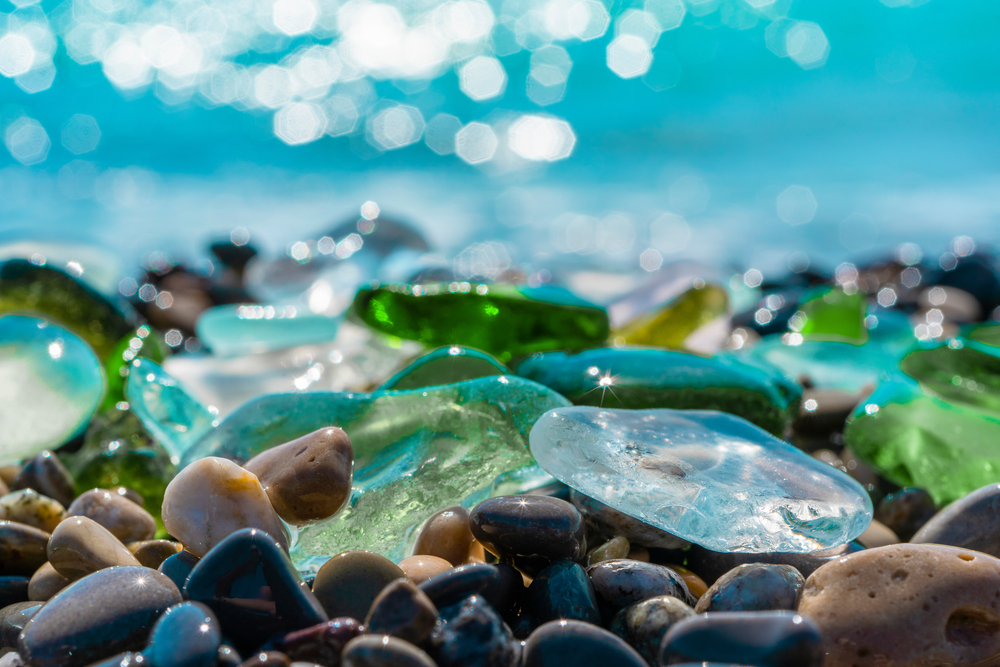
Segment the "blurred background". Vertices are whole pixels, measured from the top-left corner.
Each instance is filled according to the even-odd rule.
[[[641,276],[681,257],[768,276],[811,266],[831,272],[840,263],[902,252],[904,264],[939,263],[986,248],[1000,236],[1000,3],[990,0],[515,0],[0,0],[0,239],[10,255],[24,254],[24,242],[62,256],[67,245],[82,263],[91,252],[91,278],[112,286],[152,250],[195,263],[219,237],[250,244],[271,255],[307,260],[322,232],[339,222],[390,216],[419,230],[432,250],[460,276],[495,275],[516,264],[566,265]]]

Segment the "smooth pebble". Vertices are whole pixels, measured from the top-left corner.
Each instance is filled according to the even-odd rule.
[[[49,561],[58,573],[72,581],[106,568],[118,566],[140,566],[139,562],[118,539],[105,528],[96,522],[86,517],[79,516],[67,519],[59,524],[49,540],[47,549]]]
[[[448,571],[454,567],[450,562],[442,558],[436,556],[426,555],[415,555],[399,561],[398,565],[409,579],[418,585],[438,575]]]
[[[735,568],[718,579],[699,600],[695,608],[696,612],[794,610],[805,581],[799,571],[789,565],[771,564],[744,564]]]
[[[85,516],[102,525],[117,538],[124,543],[151,540],[156,533],[156,522],[151,514],[131,500],[113,490],[99,489],[92,489],[83,493],[74,500],[67,510],[67,516]]]
[[[314,581],[312,590],[330,618],[342,617],[365,618],[375,599],[385,586],[395,580],[406,578],[405,573],[395,564],[381,555],[366,551],[348,551],[337,555],[328,560],[319,570]]]
[[[63,518],[65,514],[65,509],[58,501],[40,494],[36,490],[28,488],[15,491],[0,497],[0,520],[9,520],[32,526],[41,530],[51,533]]]

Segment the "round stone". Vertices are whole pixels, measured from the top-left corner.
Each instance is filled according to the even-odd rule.
[[[651,664],[657,664],[660,646],[663,638],[673,625],[685,619],[696,616],[694,610],[681,600],[671,596],[658,596],[634,604],[618,612],[608,627],[610,631],[623,639],[634,648]]]
[[[877,520],[873,520],[870,526],[857,538],[857,542],[866,548],[875,548],[899,543],[900,541],[893,531]]]
[[[72,517],[60,523],[49,540],[47,549],[49,561],[58,573],[72,581],[103,569],[118,566],[140,566],[139,562],[117,538],[101,525],[86,517]]]
[[[394,637],[374,635],[365,635],[351,640],[345,647],[341,657],[341,667],[438,667],[428,654],[408,642]]]
[[[937,510],[933,498],[926,490],[915,488],[905,488],[888,495],[880,502],[875,515],[876,519],[894,532],[901,541],[909,541],[918,530],[935,515]]]
[[[495,609],[480,596],[470,596],[459,604],[441,610],[441,622],[431,641],[431,654],[438,667],[469,667],[473,666],[490,667],[510,666],[516,664],[519,645]]]
[[[69,585],[71,581],[56,571],[50,562],[47,562],[39,568],[30,579],[28,587],[28,596],[29,600],[38,601],[47,601],[60,591]]]
[[[364,623],[368,632],[383,635],[391,635],[418,645],[429,637],[438,620],[438,612],[431,600],[413,583],[405,579],[397,579],[384,587],[373,602]]]
[[[617,559],[626,558],[631,550],[630,544],[626,538],[622,536],[616,536],[593,550],[587,556],[586,565],[593,565],[603,561]]]
[[[449,570],[420,584],[421,589],[439,609],[453,605],[472,595],[479,595],[491,603],[504,596],[504,578],[499,567],[486,564],[470,564]]]
[[[46,548],[50,537],[48,533],[28,525],[7,521],[0,521],[0,576],[30,576],[48,560]]]
[[[179,543],[169,540],[162,539],[160,540],[149,540],[131,543],[126,545],[129,550],[142,566],[157,569],[168,558],[181,552],[184,546]]]
[[[400,568],[411,581],[418,585],[453,568],[453,564],[443,558],[427,555],[416,555],[404,559],[397,564]]]
[[[586,569],[594,586],[602,616],[608,621],[618,612],[626,607],[646,599],[666,595],[678,598],[693,606],[696,602],[683,580],[676,572],[664,566],[625,559],[603,561]]]
[[[528,587],[523,609],[538,623],[561,619],[571,619],[599,625],[601,619],[594,587],[585,570],[577,563],[567,560],[559,560],[546,567],[536,576]]]
[[[0,647],[16,650],[19,635],[28,621],[41,607],[42,603],[38,601],[29,601],[17,603],[0,608]]]
[[[952,503],[936,514],[912,536],[910,543],[930,543],[954,546],[983,552],[1000,558],[1000,484],[992,484],[979,489]]]
[[[152,630],[144,653],[152,663],[152,667],[214,667],[221,642],[221,630],[215,614],[205,605],[195,602],[184,602],[168,609],[157,620]]]
[[[744,564],[735,568],[718,579],[699,600],[695,608],[695,612],[794,610],[804,583],[804,578],[796,569],[788,565],[766,564]]]
[[[337,555],[328,560],[318,571],[313,586],[313,592],[330,618],[342,617],[365,618],[374,600],[386,585],[398,579],[405,579],[406,575],[398,566],[382,556],[369,551],[348,551]]]
[[[44,531],[51,533],[63,518],[65,511],[62,505],[58,501],[40,494],[33,489],[21,489],[0,497],[0,520],[7,520],[29,525]]]
[[[617,636],[595,625],[579,621],[565,620],[546,623],[537,628],[525,642],[521,667],[562,667],[569,665],[576,667],[647,667],[647,663],[638,652]]]
[[[588,526],[595,534],[609,537],[620,535],[626,538],[632,545],[669,549],[677,549],[686,546],[688,542],[667,532],[617,510],[574,489],[570,489],[570,501],[584,517]]]
[[[791,611],[760,611],[756,612],[711,612],[680,621],[671,628],[663,639],[660,658],[657,664],[668,665],[691,661],[763,665],[774,667],[826,667],[820,647],[820,631],[812,621]]]
[[[11,483],[11,490],[26,489],[34,489],[39,493],[55,500],[65,507],[71,503],[75,495],[72,477],[57,455],[52,451],[44,450],[25,463]]]
[[[460,506],[453,506],[437,512],[428,519],[420,530],[414,549],[414,554],[434,556],[445,560],[456,566],[466,564],[474,543],[474,538],[470,528],[469,511]]]
[[[102,525],[123,543],[151,540],[156,533],[156,522],[152,515],[136,503],[113,490],[99,489],[92,489],[83,493],[74,500],[67,511],[67,516],[85,516]]]

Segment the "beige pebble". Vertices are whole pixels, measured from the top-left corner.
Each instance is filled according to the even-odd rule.
[[[181,552],[184,546],[174,541],[163,539],[157,540],[149,540],[129,543],[125,545],[142,566],[157,569],[162,562],[171,556]]]
[[[76,498],[67,510],[67,516],[85,516],[102,525],[123,543],[149,540],[154,537],[156,530],[156,522],[152,515],[144,509],[124,496],[112,490],[94,488],[85,492]]]
[[[21,471],[21,465],[5,465],[0,467],[0,480],[7,488],[11,487],[16,478]]]
[[[868,528],[856,540],[865,547],[870,549],[900,543],[899,539],[891,529],[874,519]]]
[[[330,618],[346,616],[358,619],[364,619],[377,595],[391,582],[406,577],[405,573],[393,562],[378,554],[368,551],[356,550],[341,553],[330,558],[318,571],[313,586],[313,592]]]
[[[58,573],[54,568],[51,563],[47,562],[39,568],[30,579],[28,589],[28,599],[32,601],[46,601],[71,583],[70,580]]]
[[[274,509],[283,520],[294,525],[303,525],[332,517],[343,508],[350,496],[354,463],[353,449],[347,434],[338,427],[325,427],[284,444],[269,449],[248,460],[244,468],[257,476],[264,487]]]
[[[479,545],[480,559],[485,555],[480,544],[474,538],[469,525],[469,511],[461,506],[453,506],[433,514],[425,523],[421,529],[414,548],[414,553],[418,555],[433,555],[448,561],[455,566],[465,564],[471,556],[476,556],[475,545]]]
[[[592,550],[587,556],[586,561],[587,566],[596,564],[603,561],[617,559],[622,559],[627,557],[630,551],[630,545],[626,537],[620,536],[616,536],[608,541]]]
[[[976,551],[937,545],[897,544],[854,553],[824,564],[806,580],[797,611],[817,623],[823,637],[824,667],[933,667],[937,665],[1000,665],[1000,559]]]
[[[48,541],[47,551],[49,561],[58,573],[72,581],[106,568],[117,566],[140,566],[139,562],[118,539],[105,528],[88,517],[70,517],[58,525]]]
[[[145,508],[145,499],[135,490],[131,488],[123,486],[118,486],[110,489],[113,492],[133,502],[143,508]]]
[[[289,537],[257,477],[229,460],[216,457],[204,457],[185,467],[167,486],[162,507],[162,519],[166,530],[196,556],[202,557],[214,546],[233,533],[244,528],[256,528],[266,532],[287,550]]]
[[[649,550],[644,547],[634,545],[630,545],[630,550],[627,556],[628,559],[644,562],[650,562],[650,555]]]
[[[427,555],[416,555],[401,560],[398,564],[399,567],[413,583],[418,585],[431,578],[447,571],[454,567],[450,562],[439,557]]]
[[[65,514],[65,510],[59,502],[43,495],[32,489],[24,489],[12,492],[0,497],[0,520],[9,520],[32,526],[51,533],[63,518]]]

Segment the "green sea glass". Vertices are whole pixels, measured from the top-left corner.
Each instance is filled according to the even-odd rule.
[[[120,485],[134,489],[143,497],[146,509],[156,518],[159,529],[163,530],[160,513],[165,488],[177,471],[167,452],[146,429],[136,415],[126,408],[115,407],[103,412],[93,419],[87,431],[82,448],[76,453],[62,455],[62,459],[73,476],[77,495],[93,488],[112,488]]]
[[[436,511],[461,502],[469,506],[490,495],[513,493],[552,481],[535,463],[528,449],[528,434],[535,421],[549,409],[571,405],[565,398],[543,386],[514,376],[493,376],[431,388],[402,391],[380,391],[372,394],[326,393],[268,395],[239,408],[185,455],[182,465],[205,456],[222,456],[242,463],[262,451],[328,425],[341,426],[351,438],[355,454],[354,486],[348,507],[333,519],[301,530],[292,556],[300,570],[312,571],[331,556],[348,549],[368,549],[399,561],[404,555],[405,537],[421,522]]]
[[[168,349],[160,334],[147,325],[142,325],[130,334],[123,337],[104,360],[104,368],[108,383],[108,390],[101,410],[106,410],[125,400],[125,383],[133,360],[143,357],[160,364],[169,354]]]
[[[961,403],[994,413],[1000,418],[1000,350],[996,350],[997,354],[991,354],[972,347],[964,345],[956,339],[949,345],[932,349],[913,351],[902,360],[901,365],[903,372],[917,380],[926,392],[953,403]]]
[[[967,333],[967,338],[982,344],[994,347],[1000,347],[1000,324],[986,324],[974,327]]]
[[[454,345],[436,349],[416,359],[381,385],[380,390],[403,390],[454,383],[488,376],[508,374],[509,370],[495,358],[488,354],[471,348]]]
[[[570,399],[574,404],[613,408],[645,409],[656,408],[717,410],[739,416],[776,435],[784,434],[797,408],[802,389],[792,383],[780,381],[757,368],[743,364],[733,357],[708,358],[676,351],[642,348],[600,348],[573,354],[558,352],[536,353],[516,366],[517,374],[547,386]]]
[[[685,342],[696,330],[728,314],[730,309],[728,293],[724,288],[714,284],[699,283],[677,296],[667,304],[653,311],[639,315],[612,332],[611,337],[626,344],[653,346],[675,349],[682,349],[686,347]]]
[[[359,291],[352,307],[354,315],[376,330],[402,338],[416,340],[432,346],[461,345],[483,350],[506,362],[516,355],[556,349],[581,349],[603,344],[609,333],[608,317],[603,309],[584,301],[561,289],[552,287],[532,288],[507,284],[475,284],[454,282],[419,285],[392,285]]]
[[[866,300],[864,295],[858,291],[850,295],[841,288],[819,288],[810,291],[804,296],[797,313],[790,322],[792,330],[811,340],[833,340],[861,344],[868,340],[869,334],[864,322],[866,315]]]

